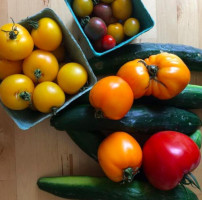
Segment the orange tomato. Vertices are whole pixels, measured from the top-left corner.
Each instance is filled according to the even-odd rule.
[[[46,51],[40,50],[36,50],[32,52],[29,57],[26,58],[23,62],[23,72],[26,76],[30,77],[33,81],[35,83],[46,81],[53,81],[56,77],[59,69],[59,65],[57,60],[55,56],[51,53]]]
[[[121,67],[117,73],[117,75],[124,79],[131,87],[133,91],[135,99],[142,97],[144,95],[152,95],[159,99],[168,99],[172,98],[178,94],[186,87],[190,80],[190,72],[188,68],[182,60],[177,56],[173,54],[167,53],[162,53],[155,55],[153,55],[143,61],[144,60],[137,59],[126,63]]]
[[[34,90],[33,95],[33,101],[35,108],[39,111],[43,113],[56,112],[56,110],[64,104],[65,100],[65,95],[61,88],[55,83],[54,82],[46,81],[45,82],[39,83]]]
[[[119,181],[127,182],[131,182],[141,166],[142,162],[142,150],[139,144],[132,136],[125,132],[114,132],[103,140],[98,149],[98,160],[101,167],[108,178],[115,182],[121,182]]]
[[[3,104],[7,107],[13,110],[22,110],[26,108],[31,104],[33,91],[34,91],[34,85],[31,79],[26,76],[22,74],[15,74],[7,77],[1,82],[0,87],[0,98]]]
[[[0,55],[6,59],[15,61],[17,60],[21,60],[27,57],[32,51],[34,47],[34,43],[32,38],[27,29],[22,26],[19,24],[10,23],[3,25],[0,29]]]
[[[15,74],[20,74],[22,70],[22,61],[12,61],[2,58],[0,58],[0,80],[4,79],[5,78],[10,75]]]
[[[130,109],[133,103],[133,94],[132,90],[126,81],[125,81],[121,78],[117,76],[109,76],[99,80],[93,87],[90,92],[89,96],[89,100],[92,106],[96,108],[97,110],[101,110],[105,117],[116,120],[118,120],[125,116],[125,115]]]

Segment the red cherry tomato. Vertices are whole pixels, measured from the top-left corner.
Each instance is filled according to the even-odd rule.
[[[143,166],[144,172],[147,178],[152,185],[157,188],[161,190],[168,190],[172,189],[177,186],[180,182],[187,174],[195,169],[199,165],[201,157],[199,148],[198,147],[193,140],[186,135],[178,132],[172,131],[163,131],[155,134],[149,138],[143,147]]]
[[[108,50],[112,48],[116,45],[116,40],[110,35],[105,35],[102,39],[102,45],[104,50]]]

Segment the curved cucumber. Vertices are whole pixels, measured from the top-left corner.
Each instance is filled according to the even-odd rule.
[[[179,56],[186,64],[190,70],[195,71],[202,71],[202,49],[196,48],[195,48],[191,46],[176,44],[170,44],[150,43],[139,43],[135,44],[132,44],[126,45],[120,48],[115,51],[113,51],[100,57],[94,57],[88,60],[93,70],[96,75],[111,74],[116,74],[118,70],[123,64],[127,62],[138,58],[143,59],[147,58],[151,55],[157,54],[161,52],[166,52],[175,54]]]
[[[187,188],[186,189],[179,185],[175,189],[168,191],[164,191],[158,190],[148,183],[144,181],[136,180],[131,183],[125,184],[116,183],[112,181],[105,177],[100,177],[78,176],[67,176],[65,177],[44,177],[39,179],[37,183],[40,189],[60,197],[64,198],[73,199],[104,200],[198,200],[197,196],[193,192]]]
[[[122,119],[118,120],[111,120],[107,118],[95,118],[95,109],[89,104],[84,105],[79,105],[62,111],[55,116],[51,117],[51,125],[55,127],[56,129],[69,131],[73,130],[82,131],[102,131],[109,132],[120,131],[124,131],[129,133],[133,135],[140,140],[144,140],[148,136],[156,132],[165,130],[169,130],[178,131],[186,134],[190,134],[196,131],[201,124],[200,118],[195,114],[186,110],[181,109],[169,106],[134,105],[126,115]]]

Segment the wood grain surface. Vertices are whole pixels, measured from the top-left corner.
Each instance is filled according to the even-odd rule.
[[[36,184],[37,179],[42,176],[77,175],[101,175],[103,174],[98,164],[90,158],[76,146],[65,132],[60,132],[51,127],[49,123],[49,118],[34,127],[26,131],[22,131],[17,127],[4,110],[0,106],[0,200],[59,200],[60,198],[39,190]],[[186,44],[196,47],[202,48],[202,0],[142,0],[155,22],[154,28],[145,34],[132,42],[156,42]],[[92,55],[77,27],[68,8],[63,0],[0,0],[0,26],[11,21],[10,16],[17,22],[38,12],[43,8],[48,7],[54,10],[64,23],[68,27],[88,57]],[[202,85],[202,73],[192,73],[192,78],[191,83]],[[202,162],[194,173],[202,186]],[[200,200],[202,200],[202,193],[194,189]],[[202,111],[197,109],[196,113],[202,118]]]

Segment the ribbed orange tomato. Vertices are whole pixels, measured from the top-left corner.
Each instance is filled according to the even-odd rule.
[[[111,119],[116,120],[118,120],[125,116],[125,115],[130,109],[133,103],[133,94],[132,90],[126,81],[125,81],[121,78],[117,76],[109,76],[99,80],[93,87],[90,92],[89,96],[89,100],[92,106],[96,108],[97,110],[101,110],[104,116]]]
[[[142,150],[139,144],[138,143],[132,136],[125,132],[114,132],[103,140],[98,149],[98,159],[99,163],[107,177],[113,181],[115,182],[119,182],[121,181],[126,182],[130,182],[134,179],[133,178],[138,171],[142,163]]]
[[[190,80],[190,72],[188,68],[182,60],[176,55],[164,52],[156,55],[153,55],[148,58],[144,60],[138,59],[126,63],[118,70],[117,75],[124,79],[131,87],[133,91],[135,99],[142,97],[144,95],[152,95],[160,99],[170,99],[178,94],[186,87]]]

